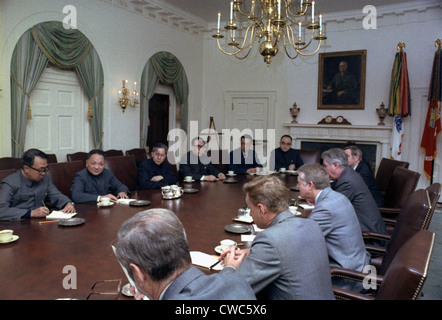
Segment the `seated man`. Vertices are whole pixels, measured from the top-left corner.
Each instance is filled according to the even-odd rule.
[[[177,183],[177,178],[174,173],[170,170],[170,166],[167,160],[167,146],[161,143],[157,143],[153,148],[151,154],[151,158],[145,160],[138,165],[137,176],[137,189],[152,189],[159,188],[166,185],[173,184]]]
[[[360,224],[362,231],[369,231],[387,234],[386,226],[380,213],[376,203],[367,186],[360,175],[348,166],[348,158],[345,152],[339,148],[333,148],[322,153],[323,164],[325,169],[329,175],[330,179],[335,181],[332,186],[334,190],[343,194],[350,200],[354,208]]]
[[[256,173],[262,166],[259,162],[255,150],[251,149],[252,145],[252,138],[249,134],[241,137],[241,148],[239,148],[230,152],[229,170],[235,171],[233,173],[239,174]]]
[[[328,174],[322,166],[316,163],[304,164],[299,170],[298,168],[298,186],[301,196],[307,200],[307,202],[315,206],[309,216],[309,219],[315,220],[321,228],[325,238],[327,246],[330,266],[334,266],[362,272],[363,268],[370,263],[370,255],[366,250],[360,226],[354,209],[350,201],[342,194],[332,190],[330,187],[330,180]],[[333,285],[353,291],[361,291],[362,288],[357,281],[345,281],[345,279],[334,277],[332,280]]]
[[[46,172],[48,171],[47,156],[45,153],[37,149],[29,149],[22,155],[22,168],[15,173],[10,175],[1,181],[0,188],[0,220],[19,220],[27,218],[41,218],[51,213],[45,204],[46,201],[56,208],[63,208],[61,211],[68,213],[76,213],[74,205],[68,197],[64,195],[54,186]]]
[[[274,170],[279,170],[280,168],[284,168],[287,170],[295,170],[303,165],[304,163],[298,151],[291,148],[292,144],[292,139],[290,135],[283,135],[280,140],[280,147],[272,151],[271,157],[271,161],[274,161]]]
[[[116,256],[122,266],[126,269],[136,285],[136,299],[141,299],[145,296],[152,300],[255,300],[256,298],[250,286],[236,274],[235,269],[227,267],[215,274],[207,275],[192,265],[190,253],[185,231],[178,217],[169,209],[157,208],[140,212],[124,222],[119,231],[116,247]]]
[[[252,180],[244,185],[246,200],[253,220],[259,228],[265,229],[257,234],[250,249],[238,250],[234,248],[224,251],[219,258],[224,260],[224,267],[231,266],[237,268],[237,273],[250,284],[258,298],[277,300],[311,300],[334,299],[331,282],[330,269],[326,244],[322,231],[315,221],[296,217],[288,210],[289,196],[289,191],[283,182],[276,176],[262,176]]]
[[[363,160],[363,154],[361,150],[357,146],[353,145],[350,145],[343,148],[348,157],[348,165],[361,175],[376,202],[378,207],[384,207],[383,199],[380,192],[374,176],[373,172],[370,168],[369,164]]]
[[[226,178],[224,174],[214,167],[206,153],[205,141],[201,137],[197,137],[192,139],[191,144],[191,150],[187,153],[181,157],[179,167],[179,179],[182,180],[187,176],[192,176],[192,179],[196,180],[207,181],[215,181],[217,178],[222,180]]]
[[[109,197],[112,202],[116,202],[118,198],[128,198],[127,193],[129,192],[128,188],[119,181],[110,170],[106,169],[105,166],[106,157],[104,151],[97,149],[89,151],[86,163],[86,168],[76,173],[71,188],[71,194],[74,201],[79,203],[92,202],[99,202],[101,196]]]

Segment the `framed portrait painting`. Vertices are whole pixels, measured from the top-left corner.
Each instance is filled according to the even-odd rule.
[[[366,61],[366,50],[356,50],[352,51],[348,51],[324,53],[319,53],[318,96],[318,109],[364,109],[365,93]]]

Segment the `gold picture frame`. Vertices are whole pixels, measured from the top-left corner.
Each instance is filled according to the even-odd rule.
[[[365,95],[366,65],[366,50],[354,50],[352,51],[346,51],[323,53],[319,53],[318,78],[318,92],[317,109],[336,109],[345,110],[364,109]]]

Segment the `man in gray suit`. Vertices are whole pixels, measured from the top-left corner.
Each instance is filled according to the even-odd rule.
[[[348,158],[344,150],[337,148],[332,148],[322,153],[323,164],[325,169],[329,175],[330,179],[335,181],[332,185],[333,190],[343,194],[350,200],[354,208],[360,224],[362,231],[370,231],[380,233],[387,234],[386,227],[377,205],[362,177],[350,167],[348,165]]]
[[[127,270],[129,275],[135,282],[137,289],[136,298],[140,299],[145,296],[150,299],[159,300],[185,300],[189,299],[202,300],[255,300],[256,298],[249,284],[237,275],[233,268],[225,267],[218,274],[206,275],[197,268],[192,266],[192,262],[184,228],[175,214],[171,210],[156,208],[140,212],[124,222],[118,233],[118,240],[115,253],[122,266]]]
[[[238,250],[234,248],[227,250],[221,254],[220,259],[224,259],[225,268],[231,266],[237,269],[237,273],[251,285],[258,298],[277,300],[325,300],[334,299],[331,283],[330,270],[326,245],[321,229],[315,221],[296,217],[288,210],[289,192],[284,183],[277,177],[262,176],[252,180],[243,186],[246,194],[246,201],[254,221],[259,228],[265,229],[257,234],[250,249]]]
[[[43,218],[51,212],[45,205],[46,202],[66,213],[75,213],[75,208],[73,202],[66,196],[61,193],[54,185],[47,174],[48,169],[47,156],[45,153],[37,149],[29,149],[22,155],[22,169],[2,180],[0,186],[0,220],[19,220],[29,218]]]
[[[314,220],[320,225],[326,240],[330,265],[347,269],[358,271],[362,271],[364,267],[370,263],[370,255],[366,250],[359,223],[354,209],[350,201],[342,194],[332,190],[330,187],[330,183],[328,174],[323,167],[316,163],[312,163],[304,165],[298,169],[298,188],[302,197],[315,206],[308,218]],[[353,291],[360,291],[360,287],[358,283],[354,281],[345,281],[345,279],[335,277],[331,279],[334,285]]]

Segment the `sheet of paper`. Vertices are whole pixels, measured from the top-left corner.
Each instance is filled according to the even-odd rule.
[[[316,206],[312,205],[304,204],[299,204],[299,208],[300,207],[304,209],[312,209]]]
[[[192,264],[208,268],[218,261],[218,257],[211,255],[198,251],[191,251],[190,253],[192,261]],[[218,270],[218,271],[223,269],[223,265],[221,263],[219,264],[212,269],[214,270]]]
[[[244,242],[252,242],[254,239],[256,235],[246,235],[242,234],[241,237],[241,241]]]
[[[65,213],[61,211],[57,211],[55,210],[50,213],[50,214],[46,216],[46,219],[50,220],[54,220],[67,219],[71,218],[77,214],[78,213]]]

